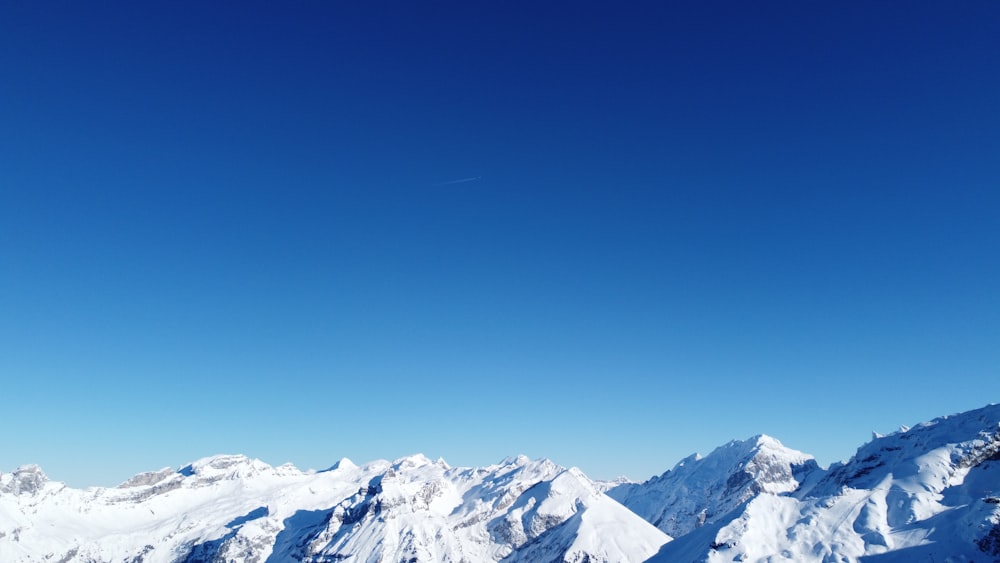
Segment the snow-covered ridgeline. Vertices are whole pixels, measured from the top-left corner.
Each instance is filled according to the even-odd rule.
[[[128,561],[159,562],[232,560],[239,561],[327,561],[346,558],[430,561],[530,561],[545,560],[640,561],[655,553],[668,537],[605,495],[579,470],[562,468],[545,459],[510,458],[499,464],[482,468],[455,468],[419,455],[392,461],[377,461],[359,467],[345,459],[326,472],[303,472],[291,466],[274,467],[239,455],[207,458],[180,469],[140,474],[118,487],[75,490],[47,480],[38,468],[26,467],[0,478],[0,561]]]
[[[1000,406],[992,405],[976,410],[940,418],[884,436],[876,435],[845,463],[834,464],[827,471],[810,471],[803,484],[789,494],[760,493],[733,511],[663,547],[654,561],[684,562],[705,561],[767,561],[773,558],[814,562],[869,561],[880,563],[923,561],[1000,561],[1000,464]]]
[[[0,475],[0,562],[61,562],[332,561],[668,561],[677,563],[715,561],[967,561],[1000,560],[1000,406],[943,417],[884,436],[876,435],[849,460],[822,470],[811,457],[764,435],[725,444],[706,456],[687,457],[667,472],[644,483],[593,482],[575,468],[566,469],[544,459],[510,458],[486,468],[454,468],[420,455],[358,466],[345,459],[323,472],[303,472],[290,465],[275,467],[241,456],[212,456],[184,467],[139,474],[118,487],[77,490],[48,480],[36,465]]]
[[[777,440],[765,435],[759,435],[744,441],[732,441],[716,449],[709,456],[692,455],[678,463],[674,468],[642,484],[628,483],[609,489],[608,494],[671,536],[679,537],[723,517],[750,499],[764,492],[774,494],[789,493],[798,489],[801,481],[820,469],[813,457],[785,447]]]

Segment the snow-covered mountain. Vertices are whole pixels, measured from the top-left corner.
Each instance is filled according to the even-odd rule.
[[[806,482],[790,493],[763,491],[731,512],[665,545],[654,561],[674,562],[769,561],[778,560],[828,562],[864,561],[875,563],[934,561],[1000,561],[1000,408],[998,404],[941,418],[885,436],[876,436],[847,462],[810,475]]]
[[[671,470],[642,484],[628,483],[609,489],[608,494],[671,536],[679,537],[725,516],[745,502],[763,493],[780,494],[795,491],[806,477],[817,472],[819,468],[813,457],[785,447],[776,439],[760,434],[745,441],[733,441],[718,448],[705,457],[695,454],[681,461]]]
[[[242,456],[219,456],[201,460],[176,471],[170,469],[138,475],[116,488],[77,490],[47,480],[39,468],[30,465],[0,476],[0,561],[172,563],[222,561],[252,562],[409,561],[641,561],[652,555],[670,538],[604,494],[579,470],[562,468],[545,459],[532,461],[520,456],[486,468],[453,468],[418,455],[391,462],[378,461],[359,467],[345,459],[324,472],[303,472],[291,466],[274,467]]]
[[[25,466],[0,476],[0,562],[126,562],[130,563],[399,561],[628,562],[814,561],[819,562],[1000,561],[1000,405],[993,406],[944,417],[884,436],[876,435],[848,461],[822,470],[811,457],[765,436],[730,442],[704,457],[690,456],[663,474],[644,483],[593,482],[576,469],[566,469],[544,459],[511,458],[484,468],[455,468],[419,455],[358,466],[345,459],[322,472],[303,472],[290,465],[275,467],[241,456],[215,456],[181,468],[141,474],[114,488],[73,489],[47,479],[39,467]]]

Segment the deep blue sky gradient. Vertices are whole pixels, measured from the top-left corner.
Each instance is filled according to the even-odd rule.
[[[0,8],[0,422],[6,428],[0,471],[31,461],[72,485],[114,484],[134,473],[226,451],[320,468],[345,455],[359,462],[420,452],[458,464],[488,464],[507,454],[546,456],[599,478],[659,474],[687,454],[763,431],[826,462],[848,457],[870,434],[1000,399],[1000,6],[994,2],[806,2],[515,3],[497,2],[12,2]]]

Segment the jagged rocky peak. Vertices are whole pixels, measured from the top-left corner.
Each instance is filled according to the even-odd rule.
[[[812,456],[787,447],[775,438],[765,435],[757,435],[746,442],[752,446],[748,453],[748,457],[739,469],[746,474],[751,482],[762,491],[773,493],[784,493],[793,491],[797,488],[803,476],[810,471],[818,469],[818,464]]]
[[[32,495],[42,490],[49,480],[42,470],[38,465],[31,464],[19,466],[12,474],[0,474],[0,492],[18,495]]]

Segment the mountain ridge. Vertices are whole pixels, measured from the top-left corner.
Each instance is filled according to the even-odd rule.
[[[420,454],[360,464],[344,457],[326,469],[303,471],[290,464],[276,466],[239,454],[214,455],[181,466],[136,474],[116,486],[75,489],[49,479],[38,465],[24,465],[0,476],[0,560],[23,562],[193,563],[215,561],[245,561],[249,563],[356,561],[665,561],[676,562],[767,561],[775,557],[798,561],[887,563],[918,560],[963,561],[1000,559],[1000,405],[939,417],[886,435],[874,434],[849,460],[821,468],[812,457],[763,434],[725,443],[703,456],[695,453],[646,482],[593,481],[577,468],[561,466],[546,458],[509,457],[485,467],[456,467]]]
[[[79,490],[46,479],[40,469],[31,465],[0,477],[0,560],[7,561],[248,561],[318,561],[381,558],[424,561],[534,561],[539,559],[636,560],[651,556],[669,537],[605,495],[578,469],[559,466],[547,459],[507,458],[494,465],[477,468],[454,468],[416,453],[393,461],[378,460],[358,466],[344,459],[325,471],[302,471],[289,465],[274,467],[240,454],[204,457],[177,470],[141,473],[116,487]],[[608,532],[619,541],[605,541],[601,537]]]

